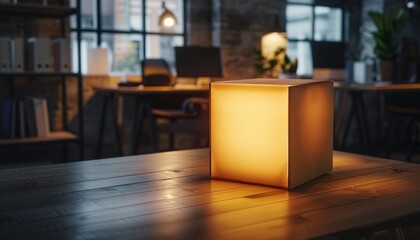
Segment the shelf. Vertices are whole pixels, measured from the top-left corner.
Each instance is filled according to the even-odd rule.
[[[78,139],[77,135],[74,134],[69,132],[63,131],[53,131],[55,132],[51,132],[49,136],[43,137],[35,137],[25,138],[5,139],[0,139],[0,145],[9,145],[24,144],[43,143],[50,142],[71,141],[76,140]]]
[[[49,77],[68,76],[72,76],[76,77],[80,74],[76,73],[42,73],[32,72],[18,73],[11,72],[7,73],[0,73],[0,77]]]
[[[70,8],[66,6],[57,6],[51,5],[43,6],[45,5],[27,4],[6,4],[2,3],[0,6],[0,16],[27,17],[50,18],[60,18],[68,16],[77,13],[77,8]]]

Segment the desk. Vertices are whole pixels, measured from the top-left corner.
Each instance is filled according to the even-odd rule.
[[[209,176],[209,149],[197,149],[96,160],[4,170],[0,170],[0,207],[1,211],[0,232],[1,239],[190,239],[194,238],[219,239],[304,239],[328,236],[347,237],[396,226],[420,218],[420,165],[334,151],[334,170],[291,191],[270,187],[232,182],[211,180]]]
[[[102,110],[97,144],[97,158],[99,158],[101,154],[102,142],[106,118],[106,112],[109,107],[111,112],[114,131],[119,154],[123,155],[120,133],[118,129],[117,116],[114,101],[117,96],[129,96],[134,97],[135,101],[134,111],[134,122],[132,134],[132,139],[131,154],[138,154],[138,147],[140,144],[140,140],[143,130],[142,132],[143,121],[147,120],[151,132],[150,136],[154,151],[157,151],[158,147],[157,148],[156,130],[152,113],[152,107],[155,107],[156,103],[164,97],[175,96],[182,96],[185,98],[195,96],[208,97],[209,91],[209,87],[187,86],[179,86],[137,87],[128,87],[106,86],[94,88],[96,92],[104,94],[104,102]],[[181,103],[178,104],[177,108],[181,108]]]
[[[364,85],[348,84],[344,84],[336,83],[334,87],[339,90],[344,90],[348,92],[351,99],[352,104],[350,110],[350,114],[347,118],[345,125],[344,133],[341,145],[345,145],[345,143],[349,129],[352,118],[355,117],[358,131],[359,139],[361,146],[362,152],[367,153],[371,153],[371,145],[372,145],[368,122],[367,120],[364,99],[364,93],[374,93],[382,95],[392,93],[420,91],[420,83],[401,83],[397,84],[385,83],[368,84]],[[379,127],[381,127],[381,121],[379,118],[378,122]]]

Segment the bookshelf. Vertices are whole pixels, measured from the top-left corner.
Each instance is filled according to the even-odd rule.
[[[52,5],[30,4],[16,4],[0,3],[0,14],[4,16],[9,16],[13,17],[15,16],[31,18],[60,18],[69,16],[77,14],[78,12],[76,8],[71,8],[64,6]]]
[[[34,144],[54,142],[63,142],[67,148],[67,142],[75,142],[78,146],[80,160],[84,159],[84,130],[83,125],[84,121],[83,106],[83,79],[80,71],[81,67],[81,51],[80,46],[81,38],[80,27],[81,23],[80,8],[72,8],[64,5],[49,5],[21,3],[0,3],[0,16],[4,19],[12,19],[18,21],[32,21],[32,19],[58,19],[60,22],[60,37],[65,38],[69,35],[69,28],[66,28],[66,22],[70,16],[76,16],[77,28],[77,52],[78,72],[34,72],[30,71],[18,72],[0,72],[0,79],[7,80],[9,87],[9,97],[16,97],[16,81],[22,78],[28,78],[35,80],[41,78],[53,78],[60,82],[61,88],[61,99],[57,100],[61,102],[62,108],[62,130],[56,131],[51,131],[49,135],[45,137],[30,137],[6,139],[7,138],[0,139],[0,146],[7,146],[29,144]],[[69,79],[76,79],[77,99],[77,133],[73,133],[69,131],[68,114],[67,90],[68,88],[67,83]]]

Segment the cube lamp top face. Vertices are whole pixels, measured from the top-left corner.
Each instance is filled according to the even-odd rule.
[[[253,79],[247,80],[213,82],[211,87],[211,175],[215,178],[224,179],[290,188],[300,184],[310,178],[316,177],[332,169],[332,112],[332,107],[327,103],[332,101],[332,82],[307,80]],[[302,174],[291,167],[298,168],[310,168],[307,173]],[[325,127],[314,127],[311,121],[326,123]],[[300,129],[305,129],[312,135],[306,141],[305,133]],[[314,109],[307,111],[308,106]],[[325,163],[318,164],[318,160]],[[296,161],[291,164],[290,160]]]

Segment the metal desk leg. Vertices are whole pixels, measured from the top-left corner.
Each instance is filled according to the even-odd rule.
[[[356,124],[359,137],[360,148],[362,153],[370,153],[370,136],[369,127],[365,110],[365,106],[363,98],[363,93],[357,92],[349,92],[351,100],[351,105],[349,114],[346,120],[343,138],[342,137],[341,143],[341,147],[345,147],[351,123],[354,116],[356,119]]]
[[[116,140],[117,145],[118,153],[121,157],[123,154],[121,140],[121,138],[117,121],[117,116],[115,107],[113,101],[115,97],[115,94],[108,94],[104,96],[103,106],[102,106],[100,123],[99,130],[97,145],[96,152],[96,158],[100,158],[101,154],[102,147],[103,141],[103,137],[105,129],[106,115],[108,106],[110,108],[112,117],[114,132]]]
[[[363,122],[361,116],[360,107],[358,97],[359,94],[353,93],[352,92],[352,96],[354,104],[356,121],[358,134],[359,136],[360,148],[362,153],[365,153],[365,140],[363,130]]]
[[[356,120],[359,136],[359,140],[361,145],[361,149],[362,153],[369,153],[370,151],[370,136],[369,127],[366,115],[364,102],[363,97],[363,93],[357,92],[350,92],[350,96],[352,97],[352,102],[354,103]]]
[[[346,117],[344,129],[343,136],[341,139],[340,143],[340,147],[343,149],[344,149],[347,143],[348,131],[349,133],[351,123],[355,114],[355,109],[353,105],[353,103],[351,103],[350,110],[347,117]]]
[[[121,139],[121,135],[119,129],[118,122],[118,118],[117,111],[114,102],[115,97],[111,96],[108,98],[109,102],[111,113],[113,124],[114,132],[117,144],[117,148],[119,156],[122,156],[123,154]]]
[[[148,121],[149,121],[150,133],[150,138],[152,146],[153,151],[156,152],[158,151],[157,134],[157,129],[155,119],[152,113],[152,107],[150,102],[149,101],[146,103],[146,107],[145,109]]]
[[[103,135],[105,126],[107,107],[108,99],[108,95],[104,95],[102,108],[101,111],[101,115],[99,127],[98,137],[96,151],[96,158],[100,158],[101,154],[102,147],[103,141]]]
[[[134,118],[132,135],[132,139],[131,154],[133,155],[138,154],[138,150],[140,143],[142,133],[142,129],[144,117],[144,105],[141,100],[142,99],[137,98],[135,102],[135,106],[134,113],[135,111]]]
[[[346,127],[347,123],[348,122],[346,117],[347,113],[348,97],[345,93],[345,92],[336,91],[336,96],[338,99],[337,103],[338,102],[336,106],[334,106],[334,130],[333,128],[334,134],[333,133],[334,139],[334,148],[340,149],[341,146],[342,148],[341,142],[342,138],[341,137],[343,131],[343,127]]]

